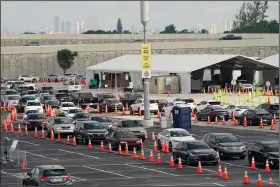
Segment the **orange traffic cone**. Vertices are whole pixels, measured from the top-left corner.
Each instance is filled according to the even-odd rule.
[[[125,156],[129,156],[128,144],[126,144],[125,149],[124,157]]]
[[[250,168],[252,169],[256,169],[256,165],[255,162],[254,157],[252,157],[251,166]]]
[[[140,161],[141,160],[146,160],[143,149],[141,149]]]
[[[165,153],[169,153],[169,146],[168,142],[166,142],[165,147]]]
[[[7,124],[5,119],[4,120],[3,125],[3,129],[6,133],[7,131]]]
[[[50,140],[53,141],[54,141],[54,134],[53,130],[51,131]]]
[[[93,148],[91,143],[91,139],[89,139],[88,142],[88,149],[92,149]]]
[[[124,106],[122,110],[122,115],[126,115]]]
[[[233,111],[232,116],[232,121],[233,121],[237,120],[235,119],[235,115]]]
[[[197,173],[199,174],[204,173],[202,171],[201,162],[199,160],[198,164]]]
[[[182,169],[183,168],[181,158],[179,156],[178,162],[177,169]]]
[[[110,143],[109,141],[108,146],[108,153],[112,153],[111,141]]]
[[[194,117],[194,123],[198,123],[198,120],[196,114]]]
[[[105,113],[108,113],[108,106],[106,104],[105,109]]]
[[[152,134],[152,139],[150,140],[155,141],[155,135],[153,131]]]
[[[26,169],[26,164],[24,160],[22,160],[21,167],[21,169]]]
[[[154,149],[154,151],[158,151],[158,149],[156,141],[154,141],[153,151]]]
[[[157,119],[160,119],[161,117],[160,111],[158,109],[157,114]]]
[[[37,127],[35,127],[34,136],[34,138],[38,138],[38,134]]]
[[[161,148],[161,152],[163,152],[164,154],[165,150],[165,145],[162,141]]]
[[[119,143],[118,154],[118,155],[122,155],[123,154],[122,151],[121,145]]]
[[[134,146],[132,157],[133,159],[137,159],[137,157],[138,157],[136,152],[136,148]]]
[[[175,166],[174,161],[173,155],[171,153],[170,162],[169,166],[171,167],[174,167]]]
[[[273,184],[272,177],[269,177],[268,186],[269,187],[273,187]]]
[[[222,125],[225,125],[225,118],[223,117],[222,121]]]
[[[245,128],[246,126],[247,128],[247,120],[245,115],[244,120],[243,124]]]
[[[226,166],[225,165],[223,176],[223,180],[228,180],[229,179]]]
[[[148,135],[146,130],[145,133],[145,139],[148,139]]]
[[[271,122],[270,130],[275,130],[275,124],[273,123],[273,119]]]
[[[259,172],[258,176],[257,185],[258,187],[262,187],[263,185],[262,179],[261,178],[261,174]]]
[[[18,134],[22,134],[22,132],[20,124],[18,126]]]
[[[14,127],[12,123],[11,124],[10,129],[10,133],[14,133]]]
[[[193,110],[191,113],[191,117],[195,117],[195,114]]]
[[[45,139],[45,135],[44,128],[42,128],[41,135],[40,139]]]
[[[150,162],[154,162],[155,161],[152,149],[150,152],[149,161]]]
[[[209,115],[207,118],[207,124],[211,124],[211,121]]]
[[[218,124],[218,120],[216,115],[215,120],[215,124]]]
[[[69,134],[67,137],[66,144],[69,145],[70,145],[70,139]]]
[[[57,138],[56,142],[62,142],[60,132],[58,132]]]
[[[265,172],[270,172],[270,168],[269,163],[267,158],[265,168]]]
[[[264,128],[263,122],[261,117],[260,124],[259,128]]]
[[[103,141],[101,141],[100,150],[102,153],[104,150],[104,146]]]
[[[28,136],[28,132],[27,125],[25,125],[24,136]]]
[[[160,152],[158,152],[157,163],[157,164],[161,164],[162,163],[160,155]]]
[[[277,120],[276,119],[276,115],[274,113],[273,119],[273,123],[276,124]]]
[[[217,177],[218,176],[219,177],[223,177],[222,168],[221,169],[221,164],[219,164],[218,169]]]
[[[72,146],[76,146],[76,137],[75,136],[73,137]]]
[[[245,170],[244,179],[243,180],[243,184],[250,184],[247,172],[247,170]]]

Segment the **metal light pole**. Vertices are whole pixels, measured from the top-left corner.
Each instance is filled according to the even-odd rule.
[[[149,80],[148,78],[144,78],[144,125],[148,126],[152,126],[151,122],[152,124],[150,113],[150,106],[149,89]],[[146,34],[146,27],[149,21],[149,10],[148,1],[140,1],[141,21],[142,24],[144,28],[144,41],[145,45],[147,43]]]

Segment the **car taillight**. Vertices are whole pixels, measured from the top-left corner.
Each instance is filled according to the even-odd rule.
[[[72,179],[72,176],[70,174],[66,174],[68,175],[64,176],[65,179]]]
[[[43,181],[43,182],[48,180],[49,179],[51,178],[47,176],[43,176],[39,179],[42,181]]]

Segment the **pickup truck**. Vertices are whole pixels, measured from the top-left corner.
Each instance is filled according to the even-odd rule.
[[[242,36],[226,35],[228,36],[221,37],[219,40],[242,40]]]

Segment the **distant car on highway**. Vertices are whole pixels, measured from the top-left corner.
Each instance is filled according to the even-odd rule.
[[[193,140],[191,141],[182,141],[175,145],[172,151],[173,156],[175,164],[176,163],[178,163],[179,158],[189,166],[195,164],[197,165],[199,161],[203,164],[205,163],[215,165],[219,164],[218,163],[218,155],[216,151],[208,146],[206,143],[200,140]]]
[[[158,104],[159,111],[161,112],[163,108],[164,107],[168,106],[168,102],[169,103],[167,100],[158,99],[160,100],[155,100]]]
[[[43,86],[42,88],[41,86],[40,92],[43,93],[49,93],[50,95],[54,94],[54,88],[51,86]]]
[[[48,76],[48,82],[57,82],[65,80],[64,79],[64,77],[60,75],[55,74],[51,74],[49,75]]]
[[[106,127],[107,127],[112,124],[112,120],[110,119],[106,116],[102,116],[98,115],[99,116],[92,116],[91,115],[90,120],[99,122],[101,124]]]
[[[197,105],[194,109],[194,112],[195,114],[201,111],[205,108],[209,106],[223,106],[223,105],[220,101],[212,100],[203,100],[205,101],[202,101],[199,103]]]
[[[219,40],[242,40],[242,36],[228,35],[226,36],[222,36],[224,37],[219,38]]]
[[[238,124],[240,125],[244,125],[244,121],[246,116],[247,125],[250,126],[259,126],[260,124],[261,119],[264,126],[265,125],[270,125],[273,118],[272,114],[263,109],[249,109],[247,110],[241,114],[237,121]]]
[[[42,95],[41,99],[40,97],[40,102],[43,104],[45,104],[46,101],[51,100],[57,100],[55,96],[51,95]]]
[[[220,106],[210,106],[205,108],[199,112],[196,113],[197,119],[201,121],[202,120],[208,120],[208,116],[210,119],[210,121],[215,121],[216,117],[219,120],[225,119],[223,120],[228,121],[229,119],[229,112],[225,109]]]
[[[144,114],[144,99],[137,99],[130,107],[130,114],[137,113],[139,114],[141,111],[141,114]],[[150,103],[149,108],[150,106],[150,112],[156,115],[157,114],[159,109],[158,106],[157,102],[154,100],[150,100],[149,103]]]
[[[45,110],[45,106],[50,106],[53,110],[55,108],[59,108],[60,102],[58,100],[52,99],[54,100],[46,100],[44,103],[43,109],[44,108]]]
[[[66,170],[63,166],[57,165],[41,165],[33,167],[29,172],[28,170],[27,174],[23,177],[22,185],[25,186],[65,186],[72,187],[73,185],[72,181],[72,177]]]
[[[35,41],[22,45],[25,46],[40,46],[40,43]]]
[[[181,102],[179,101],[185,102],[187,108],[188,107],[189,107],[193,110],[195,108],[196,104],[193,99],[189,98],[185,99],[187,98],[176,98],[176,100],[175,98],[173,102]]]
[[[91,116],[91,114],[84,112],[81,112],[74,114],[75,115],[71,118],[73,119],[73,123],[75,123],[75,125],[77,121],[87,121],[91,119],[89,119]]]
[[[229,113],[229,118],[232,118],[233,114],[235,114],[233,115],[237,118],[244,112],[249,109],[250,109],[250,107],[246,105],[229,105],[229,106],[225,108]]]
[[[174,102],[175,101],[168,103],[168,105],[162,108],[161,115],[163,116],[167,116],[167,117],[171,116],[171,115],[173,111],[173,107],[176,106],[186,106],[185,102],[183,101],[178,101]]]
[[[72,122],[68,117],[53,117],[55,118],[51,118],[47,119],[46,124],[48,137],[49,135],[49,138],[53,129],[54,136],[57,137],[57,136],[59,132],[61,136],[68,135],[73,135],[75,126]]]
[[[35,83],[39,81],[39,78],[38,77],[34,77],[30,75],[20,75],[18,78],[19,81],[30,82],[31,82]]]
[[[71,101],[71,99],[68,93],[55,93],[55,96],[58,101],[63,102]]]
[[[119,101],[123,103],[124,106],[128,105],[129,108],[131,104],[133,104],[136,99],[142,99],[144,98],[142,94],[141,93],[127,92],[129,93],[125,93],[120,97]]]
[[[98,103],[102,103],[104,99],[115,98],[117,97],[110,93],[98,93],[97,95],[96,93],[97,100],[98,98]]]
[[[166,142],[169,146],[170,151],[171,151],[173,146],[174,146],[178,143],[184,141],[191,141],[196,139],[193,136],[193,134],[190,134],[187,130],[179,128],[170,128],[168,129],[162,130],[157,136],[157,142],[158,148],[161,148],[162,143],[166,144]]]
[[[26,118],[27,126],[28,130],[34,130],[36,126],[38,130],[41,130],[43,127],[45,130],[46,126],[46,120],[43,114],[41,113],[30,113],[29,115],[28,113]]]

